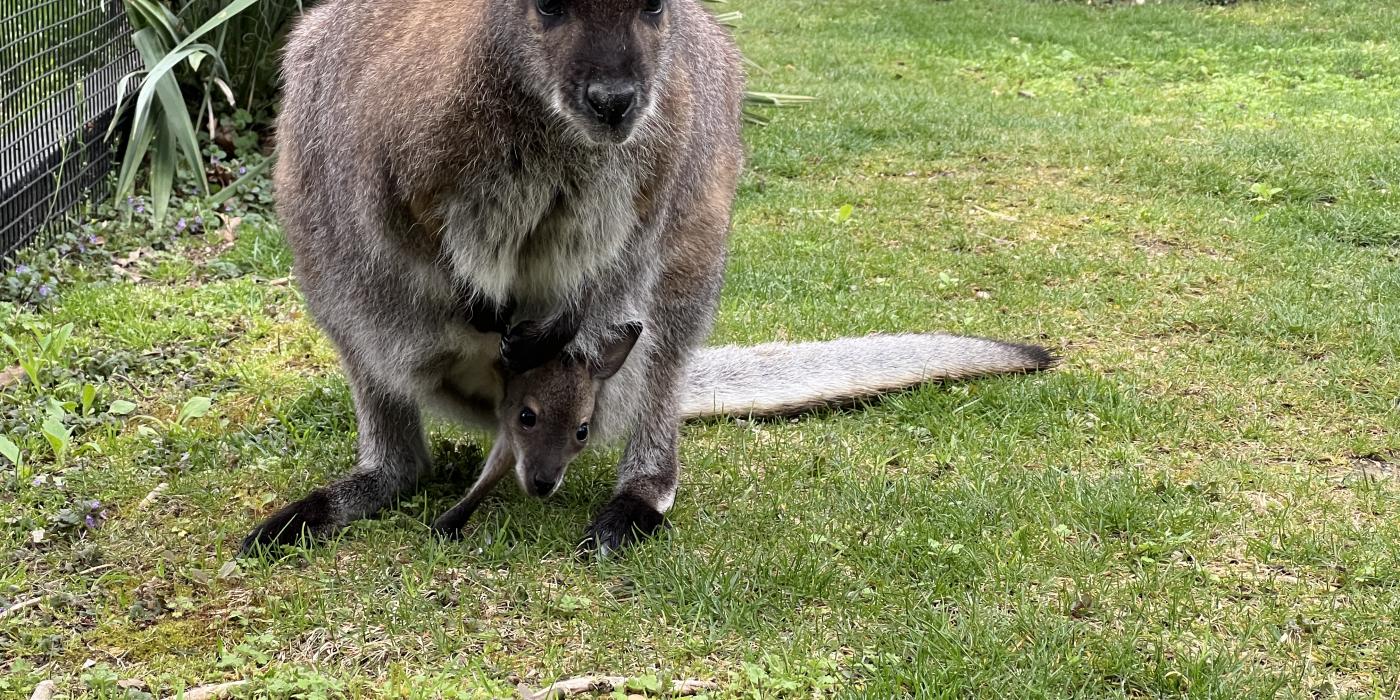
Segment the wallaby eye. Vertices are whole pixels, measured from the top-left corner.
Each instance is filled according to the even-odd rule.
[[[564,14],[564,0],[536,0],[536,8],[540,15],[545,16],[558,16]]]
[[[645,0],[643,8],[643,11],[648,14],[659,14],[663,8],[663,0]]]
[[[589,423],[584,423],[579,426],[576,435],[578,442],[585,442],[589,436]]]
[[[519,417],[521,425],[526,428],[531,428],[535,426],[537,421],[537,417],[534,411],[527,407],[521,410]]]

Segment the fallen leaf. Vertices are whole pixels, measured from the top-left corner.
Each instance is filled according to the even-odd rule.
[[[176,700],[176,698],[183,698],[183,700],[211,700],[227,697],[235,689],[247,684],[246,679],[224,683],[201,686],[185,690],[182,694],[169,696],[165,700]]]
[[[222,565],[216,576],[220,579],[226,579],[238,573],[239,566],[236,560],[230,560]]]
[[[134,282],[140,282],[143,278],[142,276],[115,263],[112,267],[112,270],[122,276]]]
[[[5,388],[19,381],[25,375],[22,366],[16,365],[0,371],[0,388]]]
[[[237,230],[242,221],[242,217],[230,216],[222,216],[223,224],[219,231],[220,237],[223,242],[222,249],[226,250],[232,247],[237,239]]]

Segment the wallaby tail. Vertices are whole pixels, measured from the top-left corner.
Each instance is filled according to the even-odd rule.
[[[691,361],[681,399],[681,412],[684,419],[714,416],[785,416],[827,405],[840,405],[938,380],[1043,370],[1054,366],[1059,359],[1042,347],[979,338],[939,334],[899,334],[844,338],[824,342],[772,343],[753,346],[710,347],[699,350]]]

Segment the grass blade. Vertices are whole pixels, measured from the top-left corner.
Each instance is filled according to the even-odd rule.
[[[731,28],[738,28],[738,22],[744,15],[738,11],[729,11],[731,12],[715,13],[713,17],[719,24]]]
[[[144,70],[138,70],[127,74],[120,79],[117,84],[117,91],[116,102],[114,108],[114,113],[120,114],[125,106],[125,101],[131,80],[144,75]],[[107,131],[104,138],[109,140],[120,120],[116,119],[112,119],[109,124]]]
[[[749,104],[783,108],[812,102],[816,99],[811,96],[748,91],[744,95],[745,102]]]

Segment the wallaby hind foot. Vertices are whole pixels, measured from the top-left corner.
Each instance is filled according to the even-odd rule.
[[[330,494],[326,489],[316,489],[306,496],[283,507],[263,521],[242,541],[239,552],[240,556],[251,555],[261,548],[273,548],[311,542],[332,534],[337,530]]]
[[[341,478],[283,507],[254,528],[241,544],[240,555],[250,555],[261,549],[320,540],[334,535],[351,522],[375,513],[417,482],[419,476],[427,470],[429,462],[419,409],[413,402],[372,389],[364,380],[356,382],[352,374],[352,384],[359,434],[357,467]]]

